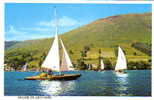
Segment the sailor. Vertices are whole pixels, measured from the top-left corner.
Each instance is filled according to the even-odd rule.
[[[53,74],[52,70],[48,70],[48,75],[52,75]]]

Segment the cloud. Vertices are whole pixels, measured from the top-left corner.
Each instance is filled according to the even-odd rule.
[[[46,28],[42,27],[44,28],[40,27],[34,27],[32,28],[20,28],[20,29],[28,31],[36,31],[43,32],[47,32],[51,31],[51,28]]]
[[[22,35],[15,35],[10,37],[6,36],[5,40],[8,41],[19,41],[30,40],[43,38],[47,38],[51,38],[51,36],[49,37],[49,35],[47,34],[43,35],[37,34],[24,34]]]
[[[16,34],[17,35],[22,34],[26,34],[28,32],[22,31],[20,31],[16,29],[11,25],[10,24],[9,30],[5,33],[12,34]]]
[[[58,19],[58,26],[63,27],[69,27],[78,25],[82,25],[81,24],[79,21],[72,18],[66,16],[62,16],[62,17]],[[55,27],[56,23],[56,21],[54,20],[50,20],[52,21],[42,21],[38,23],[37,24],[41,26],[51,27]]]
[[[41,28],[37,27],[31,28],[26,27],[24,28],[15,28],[14,26],[10,25],[8,30],[5,31],[5,37],[6,41],[21,40],[19,41],[28,40],[42,38],[52,37],[52,34],[50,33],[53,33],[51,29],[47,28]]]
[[[52,21],[41,21],[37,23],[31,27],[30,26],[28,27],[15,27],[12,25],[10,25],[8,30],[5,31],[6,35],[5,33],[6,40],[27,40],[41,38],[45,38],[54,36],[55,32],[55,24],[56,26],[55,20],[50,20]],[[80,21],[74,19],[66,16],[62,16],[62,17],[58,19],[59,26],[58,29],[58,34],[61,34],[68,31],[73,29],[81,25]],[[64,27],[66,28],[63,28]]]

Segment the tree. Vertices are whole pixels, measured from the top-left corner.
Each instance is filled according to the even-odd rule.
[[[136,51],[135,53],[134,51],[133,55],[137,55]]]
[[[81,52],[81,56],[84,60],[84,57],[87,57],[87,52],[90,51],[90,46],[86,45],[87,46],[84,46],[82,51]]]
[[[106,70],[114,70],[113,66],[112,65],[112,64],[109,59],[104,59],[105,69]]]
[[[99,66],[98,64],[99,68],[101,65],[101,57],[102,59],[101,54],[102,52],[100,48],[98,51],[99,55],[98,59],[99,63],[98,62]]]
[[[84,63],[83,59],[77,59],[77,68],[81,70],[83,70],[87,69],[87,65]]]
[[[72,55],[75,53],[71,50],[69,50],[69,53]]]
[[[83,50],[86,52],[90,51],[90,47],[91,46],[87,45],[83,47],[85,48]]]

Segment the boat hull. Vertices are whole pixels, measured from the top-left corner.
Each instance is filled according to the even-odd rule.
[[[120,75],[126,74],[128,73],[123,70],[118,70],[114,72],[117,74],[122,74]]]
[[[63,75],[49,75],[46,77],[35,76],[29,77],[24,78],[24,80],[74,80],[80,77],[82,75],[80,74],[65,74]]]

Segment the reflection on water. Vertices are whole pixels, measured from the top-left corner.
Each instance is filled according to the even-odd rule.
[[[116,73],[116,80],[119,84],[123,86],[123,85],[128,84],[128,74],[124,74]]]
[[[125,74],[121,73],[115,72],[116,76],[119,77],[125,77],[123,79],[128,77],[129,74],[127,73],[123,73]]]
[[[56,96],[61,94],[65,92],[73,90],[75,84],[74,81],[41,81],[39,85],[41,87],[40,92],[45,93],[47,95]]]
[[[116,88],[119,92],[115,95],[121,96],[128,95],[127,92],[128,92],[127,89],[128,91],[128,86],[127,86],[129,83],[129,79],[128,81],[129,74],[127,73],[123,73],[125,74],[115,72],[116,78],[116,80],[114,80],[118,83],[118,87]],[[130,94],[129,93],[129,95],[130,95]]]

